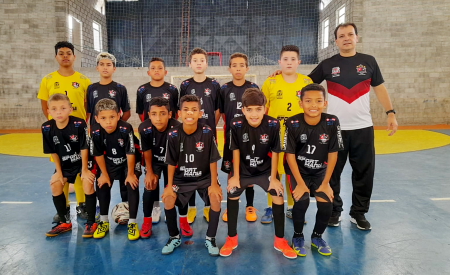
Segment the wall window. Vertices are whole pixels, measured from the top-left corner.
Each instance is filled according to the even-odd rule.
[[[95,9],[102,14],[105,15],[105,1],[103,0],[97,0],[97,2],[95,6]]]
[[[81,52],[82,50],[82,24],[79,20],[70,15],[68,15],[68,41],[74,44],[75,48],[79,48]]]
[[[341,7],[337,10],[336,15],[337,21],[337,25],[344,23],[345,23],[345,5]]]
[[[94,46],[94,50],[100,52],[102,51],[102,41],[101,26],[100,24],[94,21],[93,24],[93,30]]]
[[[321,0],[319,4],[320,10],[322,10],[333,0]]]
[[[321,48],[323,49],[327,47],[328,47],[329,41],[329,18],[327,18],[323,21],[322,22],[322,43]]]

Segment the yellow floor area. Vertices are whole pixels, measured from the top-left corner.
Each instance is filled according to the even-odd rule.
[[[375,130],[375,146],[377,154],[386,154],[401,153],[405,152],[423,150],[444,146],[450,144],[450,136],[444,134],[426,130],[400,130],[393,136],[389,137],[386,131],[382,130]],[[13,133],[13,134],[0,135],[0,154],[37,157],[46,157],[43,153],[42,138],[40,133]],[[222,152],[223,144],[223,131],[218,131],[219,150]]]

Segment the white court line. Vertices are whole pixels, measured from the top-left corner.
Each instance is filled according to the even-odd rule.
[[[0,203],[3,204],[31,204],[34,202],[27,202],[11,201],[3,201],[1,202]]]
[[[450,199],[450,198],[430,198],[431,200],[436,201],[449,201]]]
[[[393,202],[397,202],[394,200],[370,200],[370,202],[378,202],[383,203],[387,202],[388,203]]]

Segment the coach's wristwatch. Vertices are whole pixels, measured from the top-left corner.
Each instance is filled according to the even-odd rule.
[[[390,113],[396,114],[396,111],[393,109],[391,110],[386,111],[386,115],[388,115]]]

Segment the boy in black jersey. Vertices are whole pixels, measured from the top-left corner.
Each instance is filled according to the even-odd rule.
[[[149,238],[152,233],[152,223],[158,223],[161,211],[159,208],[159,180],[162,174],[164,175],[164,186],[166,186],[168,181],[167,166],[164,162],[165,160],[165,152],[167,140],[167,134],[173,127],[177,126],[181,123],[172,118],[169,101],[161,97],[154,97],[149,103],[150,108],[148,114],[149,118],[140,124],[139,129],[141,148],[144,154],[146,171],[145,184],[143,198],[143,205],[144,219],[140,233],[141,238]],[[153,220],[153,211],[159,211],[157,216],[158,220]],[[158,202],[158,207],[154,207],[154,202]]]
[[[239,201],[239,197],[248,185],[255,184],[260,186],[273,197],[273,209],[275,232],[274,248],[282,252],[285,257],[293,259],[297,257],[296,253],[292,250],[284,236],[284,211],[283,186],[279,180],[277,172],[278,155],[281,151],[280,144],[280,125],[279,121],[269,116],[265,115],[265,109],[266,99],[263,93],[257,88],[248,88],[242,97],[243,108],[242,109],[245,118],[241,117],[234,118],[231,123],[230,132],[230,149],[233,153],[233,164],[232,177],[229,179],[227,188],[228,194],[227,206],[228,208],[228,236],[224,245],[220,251],[220,256],[229,256],[238,245],[237,224]]]
[[[200,48],[196,48],[189,54],[189,65],[194,72],[194,76],[182,82],[180,89],[180,97],[191,94],[199,97],[201,106],[202,116],[199,121],[211,127],[215,136],[216,136],[216,126],[220,116],[218,101],[220,90],[220,84],[214,79],[207,77],[205,73],[208,66],[207,52]],[[195,204],[195,196],[192,196],[189,205],[188,219],[189,223],[194,222],[197,212]],[[205,206],[204,211],[204,216],[208,222],[209,219],[209,206]]]
[[[43,147],[45,154],[51,154],[55,164],[55,171],[50,181],[50,187],[52,192],[54,204],[60,219],[52,229],[46,233],[46,236],[53,237],[72,229],[72,225],[70,217],[66,218],[66,198],[63,190],[65,185],[69,183],[74,183],[78,173],[82,172],[82,181],[88,181],[93,182],[95,177],[88,169],[88,158],[89,154],[87,140],[88,140],[87,127],[84,120],[76,117],[70,116],[73,110],[69,99],[66,95],[57,93],[51,96],[48,101],[48,113],[54,118],[42,124]]]
[[[166,164],[168,164],[168,184],[165,189],[162,198],[165,205],[165,212],[167,220],[167,225],[170,237],[167,243],[162,250],[162,254],[170,254],[177,247],[181,244],[180,232],[177,227],[175,205],[183,207],[187,204],[191,196],[195,195],[196,190],[204,201],[211,204],[211,208],[209,214],[210,220],[206,234],[205,246],[206,246],[210,255],[215,256],[219,256],[219,250],[216,245],[215,240],[219,221],[222,195],[222,190],[218,182],[217,161],[221,158],[218,151],[215,136],[210,126],[197,122],[202,115],[200,100],[196,95],[185,95],[180,100],[180,107],[179,115],[184,123],[169,131],[167,140],[166,157]],[[184,224],[189,226],[185,218]],[[181,234],[184,235],[183,226]]]
[[[167,74],[167,70],[165,68],[165,61],[161,58],[152,58],[150,62],[147,74],[151,77],[151,81],[140,86],[137,91],[136,106],[136,112],[139,116],[141,121],[143,121],[149,118],[148,111],[149,113],[149,104],[152,98],[158,97],[162,97],[168,100],[170,105],[170,110],[172,113],[172,118],[176,118],[177,111],[178,105],[178,99],[179,94],[178,89],[175,85],[165,82],[164,78]]]
[[[248,59],[247,55],[240,53],[235,53],[230,57],[229,70],[233,77],[233,80],[223,85],[221,88],[219,96],[219,109],[225,123],[224,128],[224,139],[223,156],[221,170],[226,173],[229,174],[232,169],[232,164],[233,154],[229,147],[230,137],[229,139],[230,124],[234,117],[242,116],[242,96],[247,88],[255,88],[259,89],[259,87],[255,84],[246,80],[244,75],[249,71],[248,63]],[[246,221],[253,222],[257,220],[256,210],[253,206],[254,193],[253,184],[246,188],[246,197],[247,201],[246,212]],[[226,210],[222,217],[223,221],[227,221],[227,212]]]
[[[91,129],[91,153],[94,157],[101,171],[101,175],[97,181],[97,194],[100,205],[100,221],[96,230],[93,236],[95,238],[103,238],[109,230],[108,212],[111,196],[111,187],[114,180],[118,180],[127,186],[129,208],[128,235],[129,240],[137,240],[139,237],[139,228],[136,220],[139,201],[139,186],[140,166],[140,156],[137,143],[138,141],[134,135],[132,126],[128,123],[120,119],[118,105],[111,99],[100,99],[95,108],[95,118],[99,125],[93,125]],[[95,208],[87,209],[88,213],[93,213]]]
[[[336,116],[321,112],[327,105],[325,88],[318,84],[310,84],[301,89],[300,102],[304,112],[291,117],[286,122],[286,128],[284,144],[287,162],[285,168],[291,182],[291,191],[295,200],[293,210],[294,234],[291,245],[299,256],[306,256],[306,251],[303,230],[305,216],[310,200],[310,194],[315,196],[317,203],[316,223],[311,238],[311,246],[317,248],[319,253],[323,255],[332,255],[331,249],[322,238],[332,211],[333,192],[329,183],[334,168],[336,164],[338,151],[343,149],[343,145],[339,121]]]

